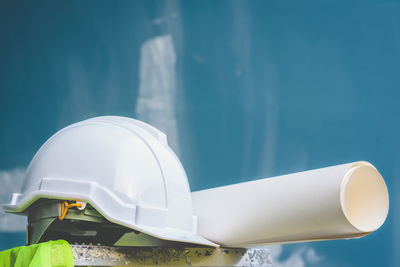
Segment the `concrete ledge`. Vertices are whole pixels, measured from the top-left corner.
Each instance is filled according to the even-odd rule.
[[[222,248],[208,248],[202,247],[201,248],[189,247],[114,247],[87,245],[71,245],[74,257],[75,266],[241,266],[245,267],[250,266],[265,266],[272,267],[272,262],[270,254],[267,249]]]

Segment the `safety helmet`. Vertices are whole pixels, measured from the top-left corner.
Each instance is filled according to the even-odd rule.
[[[2,206],[6,212],[29,215],[28,222],[28,229],[35,229],[36,235],[28,237],[28,243],[37,243],[53,222],[68,218],[69,222],[83,221],[122,226],[125,230],[120,233],[131,231],[137,234],[142,233],[157,239],[206,245],[218,246],[196,234],[197,221],[192,212],[192,199],[186,174],[178,158],[168,145],[166,135],[146,123],[128,118],[112,116],[105,116],[90,119],[71,125],[57,132],[41,147],[32,160],[27,170],[21,193],[13,193],[10,204]],[[86,228],[86,236],[90,234]],[[79,208],[69,208],[75,205]]]

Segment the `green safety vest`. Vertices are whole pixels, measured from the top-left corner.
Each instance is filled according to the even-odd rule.
[[[49,241],[44,243],[34,244],[35,245],[17,247],[7,250],[0,252],[0,266],[3,267],[73,267],[74,265],[72,250],[68,242],[61,240],[55,241]]]

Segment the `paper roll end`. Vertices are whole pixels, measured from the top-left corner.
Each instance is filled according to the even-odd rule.
[[[386,185],[381,175],[372,164],[365,162],[356,162],[346,174],[343,180],[340,191],[340,199],[343,212],[350,223],[361,232],[371,232],[376,230],[385,223],[389,208],[389,197]]]

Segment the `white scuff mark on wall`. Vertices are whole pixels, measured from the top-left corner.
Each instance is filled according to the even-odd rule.
[[[307,261],[308,262],[314,264],[319,262],[323,260],[324,257],[320,255],[319,256],[313,248],[307,248],[305,252],[305,258]]]
[[[65,63],[65,69],[61,69],[64,75],[68,78],[64,88],[66,93],[65,97],[61,103],[61,109],[58,118],[58,128],[63,128],[66,124],[82,120],[82,115],[85,118],[89,118],[95,115],[93,107],[93,100],[90,88],[94,82],[90,81],[88,69],[86,68],[82,59],[74,56],[69,56],[67,61]]]
[[[270,251],[272,259],[273,265],[275,267],[302,267],[316,264],[322,261],[325,258],[322,256],[317,254],[315,250],[311,247],[306,245],[300,247],[294,250],[289,256],[284,259],[279,259],[283,252],[283,245],[275,245],[267,247]]]
[[[242,87],[245,91],[242,101],[243,105],[243,131],[244,145],[242,158],[243,163],[241,176],[246,177],[256,169],[260,175],[272,176],[276,165],[277,147],[278,118],[277,93],[277,72],[273,62],[273,57],[267,52],[271,49],[265,46],[265,53],[256,55],[254,48],[256,44],[257,37],[252,35],[252,16],[251,9],[248,2],[244,1],[236,1],[232,3],[233,27],[235,30],[232,34],[233,51],[235,64],[232,69],[232,75]],[[262,77],[255,66],[263,59],[263,71]],[[261,149],[259,149],[261,143],[252,141],[262,137]],[[256,114],[262,113],[259,120],[254,119]]]
[[[25,172],[25,168],[18,167],[10,170],[4,170],[0,171],[0,184],[1,182],[0,191],[0,201],[1,205],[9,203],[12,193],[20,192]],[[0,231],[9,232],[20,232],[25,231],[27,222],[26,220],[26,216],[22,216],[18,215],[5,213],[2,207],[0,209]]]
[[[144,121],[154,126],[167,134],[169,144],[175,152],[179,153],[177,124],[176,111],[176,93],[177,89],[176,72],[176,56],[171,36],[169,35],[164,35],[150,39],[143,44],[141,48],[140,67],[140,72],[139,77],[140,81],[136,109],[137,119]]]

